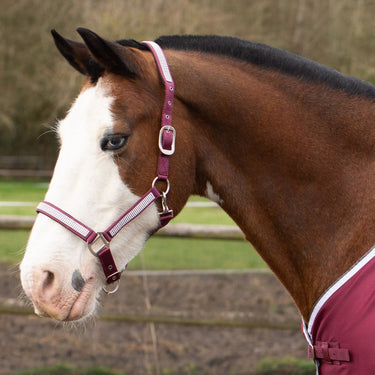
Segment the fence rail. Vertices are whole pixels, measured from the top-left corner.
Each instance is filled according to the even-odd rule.
[[[11,155],[6,156],[0,156],[0,177],[27,178],[50,178],[52,175],[52,169],[47,170],[46,162],[44,158],[40,156],[26,155],[28,156]]]
[[[0,177],[24,178],[49,178],[53,175],[51,170],[42,170],[22,169],[0,169]]]
[[[238,227],[227,225],[211,225],[189,224],[169,224],[169,225],[161,229],[157,233],[156,235],[170,237],[180,237],[203,238],[225,239],[242,240],[244,239],[244,234]],[[35,216],[33,216],[0,215],[0,229],[21,229],[30,230],[35,220]]]

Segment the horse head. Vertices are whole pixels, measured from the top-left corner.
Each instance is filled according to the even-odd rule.
[[[45,200],[52,203],[79,221],[99,232],[115,221],[120,215],[134,205],[151,186],[157,172],[159,151],[158,141],[164,96],[164,86],[152,55],[147,47],[136,42],[129,42],[130,46],[105,40],[89,30],[77,29],[85,43],[80,43],[66,39],[54,31],[52,32],[57,48],[74,68],[88,77],[80,93],[65,118],[58,123],[57,132],[61,147],[51,182]],[[99,294],[106,281],[98,260],[88,250],[87,243],[57,222],[44,215],[39,215],[35,221],[21,266],[21,279],[24,290],[33,303],[37,314],[63,321],[77,320],[91,315],[95,312]],[[111,240],[111,252],[115,263],[121,272],[129,261],[141,250],[146,240],[160,225],[159,214],[161,203],[156,199]],[[174,166],[182,165],[193,168],[193,159],[179,154],[172,157],[168,180],[154,182],[161,191],[170,190],[167,201],[177,214],[181,210],[192,190],[187,178],[183,177],[183,169]],[[182,131],[180,137],[182,145],[186,140],[187,134]],[[178,110],[174,113],[178,122]]]

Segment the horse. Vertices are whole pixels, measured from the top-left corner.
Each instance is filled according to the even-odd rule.
[[[60,150],[48,191],[32,230],[20,268],[23,289],[33,303],[36,314],[62,321],[82,320],[95,314],[102,287],[109,293],[117,290],[120,274],[152,234],[182,210],[190,195],[200,195],[215,201],[235,222],[291,295],[301,314],[303,328],[313,357],[321,374],[372,373],[352,367],[365,364],[374,370],[372,334],[375,323],[360,331],[361,312],[375,309],[367,270],[373,266],[375,235],[375,86],[280,49],[231,37],[215,36],[163,36],[152,42],[141,43],[134,40],[108,41],[88,29],[78,28],[84,42],[69,40],[52,30],[56,46],[68,62],[87,79],[66,117],[58,123],[57,132]],[[359,302],[348,292],[363,280],[368,280],[359,290],[365,302]],[[354,322],[343,315],[354,309],[357,317]],[[337,328],[331,333],[328,321],[336,322]],[[352,335],[348,340],[344,334],[350,331]]]

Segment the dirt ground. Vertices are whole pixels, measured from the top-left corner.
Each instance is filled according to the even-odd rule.
[[[0,269],[0,375],[13,374],[28,368],[64,363],[78,367],[103,366],[127,375],[166,374],[180,374],[251,375],[256,363],[263,358],[292,356],[298,358],[306,359],[306,343],[300,331],[300,317],[290,297],[271,273],[201,274],[178,274],[144,275],[130,272],[124,275],[119,291],[115,295],[103,296],[100,318],[88,324],[85,329],[70,329],[49,319],[36,317],[19,299],[20,289],[17,270],[3,265]],[[155,323],[150,323],[151,316]]]

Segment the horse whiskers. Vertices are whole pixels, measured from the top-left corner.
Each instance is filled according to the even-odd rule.
[[[19,273],[19,269],[20,263],[15,263],[17,264],[11,265],[9,266],[8,271],[11,273],[9,274],[15,275]],[[23,250],[25,249],[14,252],[18,255],[22,255],[23,254],[25,250]],[[20,252],[22,251],[22,253]]]
[[[56,124],[46,124],[47,130],[40,134],[37,138],[38,140],[43,136],[47,134],[54,133],[54,134],[58,134],[58,122],[54,123]]]
[[[33,309],[33,307],[34,307],[32,302],[27,296],[22,289],[18,291],[18,295],[17,300],[18,304],[21,305],[26,308]]]
[[[61,325],[62,325],[63,328],[71,332],[75,332],[79,335],[85,334],[89,329],[95,327],[97,319],[97,314],[93,313],[79,320],[73,321],[69,321],[59,322],[56,324]]]
[[[54,124],[48,124],[47,127],[48,127],[50,131],[52,131],[56,133],[58,133],[59,127],[59,120],[57,119],[56,118]]]
[[[17,305],[21,305],[27,307],[33,307],[32,303],[25,293],[20,283],[17,285],[18,297],[16,298],[17,302]],[[19,271],[19,264],[15,264],[8,267],[7,273],[12,277],[18,275]]]

